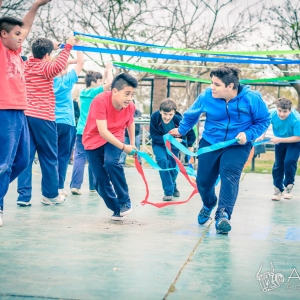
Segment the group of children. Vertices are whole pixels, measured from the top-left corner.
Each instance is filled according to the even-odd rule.
[[[59,48],[59,44],[44,38],[37,39],[32,45],[32,55],[24,65],[20,57],[22,42],[30,30],[35,15],[39,7],[51,1],[37,0],[22,22],[14,18],[4,17],[0,18],[0,52],[1,70],[0,117],[1,121],[0,140],[0,227],[3,223],[3,199],[8,189],[9,183],[18,177],[18,206],[29,206],[32,192],[32,163],[37,150],[42,173],[41,203],[47,205],[64,203],[67,193],[64,186],[68,163],[75,143],[74,163],[71,184],[71,192],[76,195],[81,194],[84,169],[87,159],[89,164],[90,191],[97,191],[113,214],[111,219],[119,221],[132,211],[132,207],[123,166],[120,160],[121,153],[132,154],[136,153],[133,94],[138,85],[137,80],[129,74],[121,73],[113,79],[112,68],[110,62],[106,67],[103,79],[101,74],[93,71],[88,71],[85,78],[86,88],[80,93],[81,114],[75,130],[75,124],[71,91],[83,67],[84,60],[81,52],[77,53],[76,65],[72,71],[67,72],[70,50],[78,42],[75,37],[70,37],[56,59],[51,56],[52,51]],[[169,201],[181,195],[176,184],[177,173],[175,160],[167,153],[163,137],[168,132],[191,150],[195,141],[195,134],[193,128],[202,113],[206,114],[205,128],[198,148],[207,147],[217,143],[233,139],[238,141],[230,146],[198,156],[197,185],[203,204],[198,217],[199,225],[205,224],[210,218],[212,211],[216,205],[215,224],[217,233],[226,234],[231,230],[230,220],[238,194],[239,183],[242,170],[255,140],[262,137],[272,121],[275,137],[271,140],[275,145],[275,161],[273,169],[275,192],[271,200],[280,200],[281,196],[291,199],[300,151],[300,115],[293,108],[290,100],[282,98],[277,101],[277,110],[270,113],[260,94],[239,83],[239,68],[224,66],[210,71],[212,85],[201,93],[194,103],[182,116],[178,113],[175,101],[169,98],[162,101],[159,110],[152,114],[150,124],[153,151],[159,166],[163,169],[170,168],[170,171],[159,171],[164,192],[163,201]],[[220,174],[221,186],[219,197],[215,195],[215,182]],[[127,128],[129,143],[124,143],[125,128]],[[178,149],[172,147],[173,153],[178,157]]]

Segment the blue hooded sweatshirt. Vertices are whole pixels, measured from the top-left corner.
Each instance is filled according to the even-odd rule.
[[[212,91],[210,87],[203,92],[199,96],[193,104],[184,114],[178,129],[180,134],[184,136],[198,121],[201,113],[206,113],[206,119],[204,128],[203,137],[208,143],[213,144],[224,141],[233,139],[241,132],[245,132],[247,138],[247,142],[254,140],[263,134],[267,129],[270,124],[270,115],[268,109],[259,92],[251,90],[249,86],[240,85],[238,89],[238,95],[227,103],[224,99],[212,97]]]

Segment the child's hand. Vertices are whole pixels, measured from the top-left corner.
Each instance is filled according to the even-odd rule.
[[[38,0],[35,2],[38,6],[42,6],[47,4],[52,1],[50,0]]]
[[[170,135],[175,136],[180,136],[182,135],[178,132],[178,128],[175,128],[169,131],[169,133]]]
[[[274,138],[273,138],[269,141],[275,144],[279,144],[281,142],[281,138],[276,137]]]
[[[76,37],[72,36],[67,40],[66,44],[69,44],[73,46],[75,45],[77,41]]]
[[[177,141],[181,143],[182,141],[182,139],[180,138],[175,138]]]
[[[126,154],[132,154],[130,153],[134,151],[135,152],[139,150],[134,146],[132,145],[126,145],[125,144],[124,151]]]

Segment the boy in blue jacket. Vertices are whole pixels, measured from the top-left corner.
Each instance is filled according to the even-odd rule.
[[[231,230],[231,226],[230,221],[233,209],[237,198],[241,173],[244,165],[249,155],[252,145],[251,141],[257,139],[268,127],[270,123],[270,116],[267,107],[259,93],[251,90],[249,86],[244,86],[239,84],[239,75],[240,71],[237,67],[223,66],[211,71],[210,75],[212,83],[196,100],[189,110],[184,113],[183,119],[180,123],[179,128],[171,131],[170,134],[175,135],[184,135],[197,123],[201,113],[206,113],[206,120],[202,139],[200,140],[199,148],[207,147],[213,144],[237,138],[240,140],[228,147],[215,151],[202,154],[198,158],[197,186],[203,202],[203,206],[198,216],[198,223],[202,225],[210,219],[210,215],[213,209],[217,204],[217,197],[215,193],[215,183],[220,173],[221,180],[221,186],[218,205],[215,217],[216,222],[215,225],[217,233],[226,234]]]
[[[151,117],[150,124],[150,133],[152,140],[152,146],[156,159],[158,165],[163,169],[176,167],[176,163],[173,157],[168,154],[166,147],[164,143],[163,136],[171,130],[178,127],[180,122],[182,118],[181,114],[177,112],[177,107],[175,101],[169,98],[167,98],[161,102],[159,110],[154,112]],[[178,170],[173,170],[169,171],[159,171],[160,175],[164,192],[163,201],[171,201],[175,197],[179,197],[180,193],[177,188],[176,183],[176,179],[178,174]],[[186,132],[184,137],[177,138],[177,140],[181,142],[184,140],[188,147],[192,147],[194,142],[196,138],[193,129]],[[178,149],[172,147],[172,151],[178,158],[179,151]]]

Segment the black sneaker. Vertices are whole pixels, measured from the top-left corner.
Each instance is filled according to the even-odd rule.
[[[173,200],[173,196],[167,196],[165,195],[162,200],[165,201],[172,201]]]
[[[122,221],[123,220],[123,216],[121,216],[119,210],[118,212],[114,212],[112,216],[111,215],[111,220],[116,221]]]
[[[174,190],[173,197],[180,197],[180,193],[176,187]]]
[[[120,214],[121,216],[125,216],[131,213],[132,211],[131,202],[129,202],[131,201],[127,202],[122,205],[121,204],[120,210]]]

